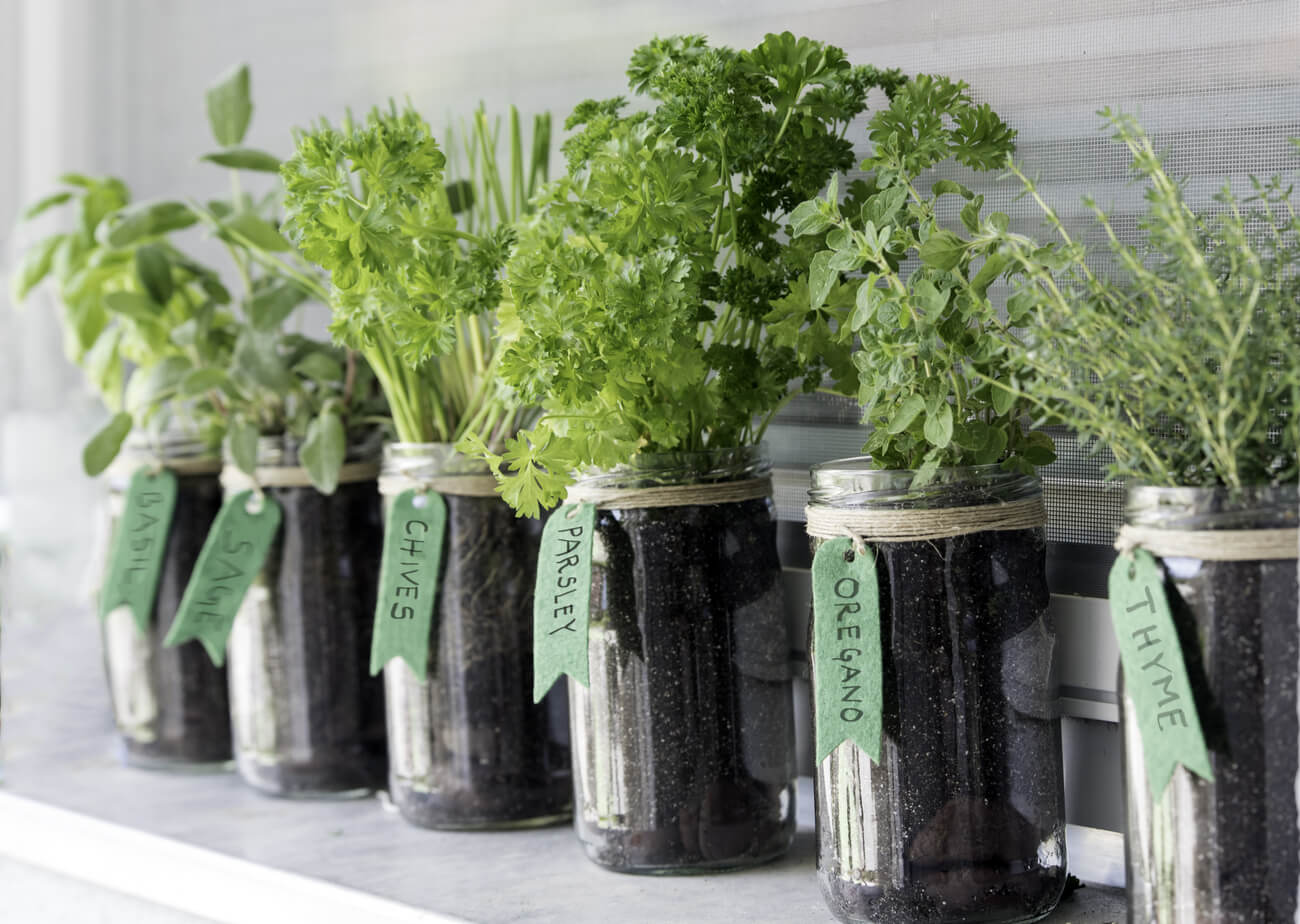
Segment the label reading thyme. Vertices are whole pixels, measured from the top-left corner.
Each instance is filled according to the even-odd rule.
[[[874,761],[879,762],[881,745],[882,663],[879,617],[879,592],[873,552],[868,548],[865,554],[854,554],[852,540],[846,537],[824,541],[815,554],[812,568],[813,606],[813,693],[815,705],[815,754],[818,765],[845,740],[851,741]]]
[[[1139,548],[1131,555],[1119,555],[1109,575],[1109,594],[1111,611],[1120,651],[1126,695],[1132,699],[1137,716],[1149,789],[1158,803],[1179,763],[1208,781],[1214,779],[1178,637],[1165,594],[1162,569],[1150,553]]]
[[[444,539],[447,510],[445,501],[438,492],[407,490],[393,498],[386,521],[370,665],[371,675],[376,674],[394,657],[401,657],[422,682],[426,679],[429,645]]]
[[[557,679],[566,673],[585,686],[589,684],[588,632],[591,583],[591,564],[596,509],[594,505],[583,503],[563,505],[546,521],[540,547],[534,601],[534,702],[540,702]]]
[[[130,608],[139,631],[144,632],[149,624],[160,578],[164,554],[177,494],[176,475],[165,469],[155,472],[143,466],[133,473],[124,497],[123,508],[109,553],[108,566],[101,590],[99,612],[102,619],[122,605]]]

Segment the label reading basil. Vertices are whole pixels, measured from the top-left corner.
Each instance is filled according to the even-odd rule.
[[[812,566],[813,610],[813,677],[815,708],[815,754],[818,765],[845,740],[851,741],[875,762],[880,760],[882,720],[882,658],[879,612],[879,592],[873,551],[854,555],[852,540],[846,537],[824,541],[817,550]]]
[[[265,496],[258,500],[252,491],[242,491],[227,499],[218,514],[206,539],[182,599],[175,621],[167,635],[164,644],[174,646],[193,639],[199,639],[216,666],[224,664],[226,643],[239,606],[264,562],[282,519],[281,508],[273,498]]]
[[[130,608],[140,632],[146,631],[150,621],[161,573],[166,544],[177,495],[176,475],[165,469],[155,472],[143,466],[133,473],[124,497],[123,511],[118,523],[101,592],[99,612],[102,619],[122,605]]]
[[[593,504],[563,505],[546,521],[540,547],[534,601],[534,702],[540,702],[557,679],[566,673],[585,686],[589,684],[588,633],[591,581],[591,564],[596,510]]]
[[[426,680],[430,633],[436,598],[447,513],[445,501],[438,493],[407,490],[392,499],[386,523],[370,665],[371,674],[377,674],[392,658],[401,657],[421,681]]]
[[[1121,554],[1109,574],[1109,597],[1113,621],[1119,644],[1126,694],[1132,699],[1137,716],[1151,797],[1159,801],[1179,763],[1208,781],[1214,778],[1179,641],[1165,594],[1162,569],[1150,553],[1138,548],[1131,557]]]

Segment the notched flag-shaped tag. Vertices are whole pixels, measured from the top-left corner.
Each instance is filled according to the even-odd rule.
[[[226,645],[236,614],[249,587],[262,567],[281,522],[282,510],[271,496],[258,496],[250,489],[229,497],[223,504],[206,539],[183,597],[175,620],[165,640],[165,645],[172,646],[198,638],[216,666],[224,663]]]
[[[1137,549],[1130,555],[1119,555],[1109,575],[1109,600],[1123,668],[1125,693],[1132,699],[1137,716],[1149,788],[1153,798],[1159,802],[1178,764],[1209,781],[1214,778],[1179,640],[1165,593],[1162,569],[1153,556],[1143,549]]]
[[[540,545],[534,601],[534,702],[540,702],[560,675],[567,674],[585,686],[589,685],[588,630],[590,614],[591,568],[596,508],[592,503],[562,505],[546,521]]]
[[[177,494],[176,476],[169,470],[154,471],[142,466],[133,473],[124,497],[123,510],[118,522],[100,595],[99,615],[102,619],[119,607],[129,607],[139,631],[144,632],[149,624],[156,596]]]
[[[815,710],[815,755],[818,765],[845,740],[852,742],[877,763],[880,758],[882,726],[882,658],[879,611],[879,592],[874,556],[870,547],[855,555],[851,538],[828,539],[817,548],[812,569],[813,599],[813,674]]]
[[[407,490],[392,499],[386,522],[370,666],[371,675],[376,674],[393,658],[400,656],[422,682],[426,679],[430,636],[437,594],[447,514],[446,502],[438,492]]]

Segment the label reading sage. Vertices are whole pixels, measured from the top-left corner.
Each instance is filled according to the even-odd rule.
[[[391,500],[385,530],[370,665],[371,675],[376,674],[393,658],[401,658],[421,681],[426,680],[430,634],[437,592],[447,513],[446,503],[439,493],[406,490]]]
[[[876,763],[880,758],[882,719],[882,659],[879,612],[879,593],[873,551],[855,555],[851,538],[825,540],[817,550],[812,566],[813,610],[813,693],[815,704],[815,754],[818,765],[845,740],[853,742]]]
[[[546,522],[540,546],[534,600],[534,702],[540,702],[560,675],[567,674],[585,686],[589,684],[588,634],[591,582],[591,565],[596,510],[594,504],[561,505]]]
[[[256,497],[252,490],[240,492],[226,499],[204,543],[172,626],[164,641],[166,646],[174,646],[193,639],[199,640],[216,666],[224,664],[226,645],[235,616],[245,595],[263,564],[282,519],[282,512],[278,503],[270,496]]]
[[[108,565],[101,591],[99,613],[102,618],[122,606],[130,608],[139,631],[146,632],[152,613],[177,494],[176,476],[166,469],[155,471],[142,467],[133,472],[123,499],[123,508],[109,554]]]
[[[1150,794],[1158,803],[1179,763],[1208,781],[1214,778],[1180,645],[1165,594],[1162,569],[1150,553],[1139,548],[1130,555],[1120,555],[1109,575],[1109,600],[1124,673],[1125,693],[1132,699],[1137,716]]]

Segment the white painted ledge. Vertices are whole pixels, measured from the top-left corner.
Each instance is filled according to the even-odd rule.
[[[224,924],[263,924],[268,921],[311,921],[315,924],[439,924],[468,921],[477,924],[606,924],[614,916],[641,922],[833,923],[816,885],[810,780],[800,780],[798,833],[790,855],[765,867],[727,874],[692,877],[645,877],[614,874],[589,863],[567,825],[532,831],[464,833],[427,831],[407,825],[376,798],[335,803],[269,799],[246,788],[233,774],[181,775],[127,769],[116,758],[93,616],[73,614],[30,624],[6,622],[0,653],[3,688],[3,783],[0,787],[0,856],[153,904]],[[1122,892],[1089,887],[1047,919],[1056,924],[1101,924],[1124,919]],[[1083,879],[1104,882],[1114,865],[1113,839],[1071,831],[1071,868]],[[1101,845],[1105,859],[1089,861],[1089,845]]]

